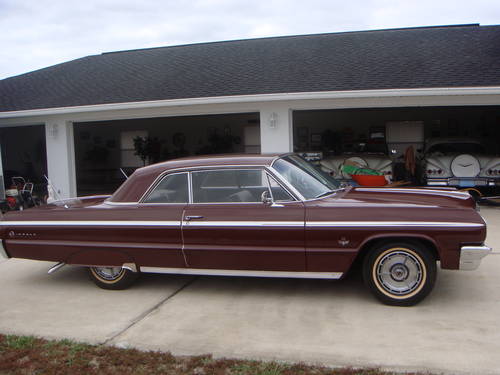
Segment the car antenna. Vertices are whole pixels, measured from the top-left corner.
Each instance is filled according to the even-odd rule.
[[[127,174],[126,174],[122,168],[119,168],[120,172],[123,174],[126,179],[128,179],[129,178]]]

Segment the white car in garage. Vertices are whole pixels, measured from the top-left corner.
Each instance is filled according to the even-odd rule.
[[[484,143],[479,140],[464,138],[436,138],[429,140],[426,144],[422,163],[424,180],[426,185],[431,186],[448,186],[461,188],[484,187],[496,187],[500,186],[500,157],[492,152],[488,152]]]
[[[368,168],[376,170],[382,173],[390,181],[392,181],[393,171],[393,160],[388,155],[386,143],[361,143],[360,148],[358,152],[348,152],[338,155],[327,157],[320,161],[320,166],[323,171],[344,182],[348,183],[352,182],[351,176],[342,170],[342,166],[345,164],[355,165],[364,168]]]

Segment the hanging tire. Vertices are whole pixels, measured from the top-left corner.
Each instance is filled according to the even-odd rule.
[[[138,273],[119,267],[102,266],[100,267],[88,267],[89,274],[94,283],[101,288],[105,289],[114,290],[121,290],[126,289],[131,286],[138,277]]]
[[[420,244],[409,242],[386,243],[375,248],[365,257],[363,267],[363,275],[365,283],[374,295],[385,304],[396,306],[412,306],[424,299],[432,290],[436,279],[436,260],[433,253]]]

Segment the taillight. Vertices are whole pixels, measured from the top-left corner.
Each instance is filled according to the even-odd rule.
[[[428,169],[427,172],[427,174],[431,175],[442,174],[443,172],[443,170],[441,169]]]

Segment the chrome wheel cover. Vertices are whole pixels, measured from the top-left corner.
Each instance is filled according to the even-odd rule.
[[[386,254],[381,258],[376,267],[376,275],[379,285],[392,295],[402,296],[414,292],[422,283],[424,271],[421,261],[416,257],[410,253],[402,250],[398,250]]]
[[[108,281],[113,281],[121,277],[121,276],[124,271],[125,270],[121,267],[92,267],[93,270],[98,277]]]

